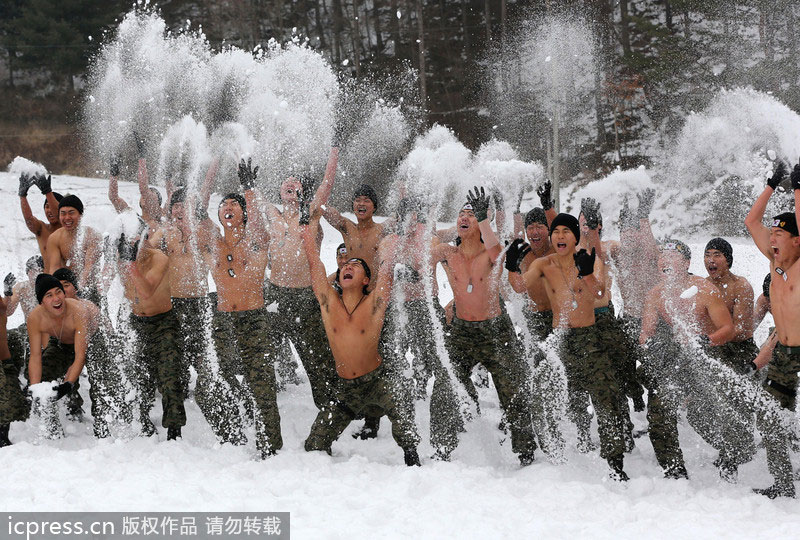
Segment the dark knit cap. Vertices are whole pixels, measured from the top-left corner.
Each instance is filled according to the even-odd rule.
[[[64,290],[60,280],[49,274],[42,273],[37,276],[35,283],[35,291],[38,303],[41,304],[46,293],[54,288],[59,288],[63,293]]]
[[[230,199],[234,200],[239,204],[242,209],[243,213],[243,223],[246,224],[247,222],[247,204],[244,196],[238,193],[233,192],[224,196],[220,202],[220,208],[225,201]]]
[[[373,203],[375,211],[378,209],[378,199],[377,195],[375,191],[371,186],[366,184],[363,184],[355,190],[352,199],[354,202],[356,198],[363,196],[368,197]]]
[[[61,281],[68,281],[74,286],[76,290],[78,289],[77,280],[75,273],[71,270],[67,268],[61,268],[53,272],[53,277]]]
[[[788,232],[793,236],[798,236],[798,226],[795,213],[793,212],[785,212],[774,217],[771,226],[780,228]]]
[[[82,215],[84,211],[84,207],[82,202],[75,194],[69,194],[64,196],[59,203],[59,209],[66,207],[70,207],[74,208]]]
[[[718,237],[709,241],[706,246],[704,251],[717,250],[721,252],[725,257],[728,263],[728,268],[732,267],[733,259],[733,253],[731,244],[722,238]]]
[[[565,226],[571,230],[576,239],[576,243],[580,241],[580,228],[578,219],[571,215],[564,213],[560,213],[555,217],[550,226],[549,234],[551,237],[557,226]]]
[[[545,212],[542,208],[536,207],[527,212],[524,219],[524,227],[526,228],[530,225],[534,223],[539,223],[547,226],[547,220]]]
[[[186,198],[186,188],[180,188],[173,192],[171,196],[169,205],[170,209],[176,204],[185,202]]]

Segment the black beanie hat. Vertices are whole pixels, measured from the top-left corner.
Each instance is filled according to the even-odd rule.
[[[375,211],[379,208],[377,195],[374,189],[370,186],[366,184],[363,184],[355,190],[352,199],[354,202],[356,198],[363,196],[369,198],[373,203]]]
[[[556,227],[561,226],[565,226],[571,230],[576,239],[576,245],[580,240],[580,228],[578,219],[571,215],[564,213],[560,213],[555,217],[550,226],[549,235],[551,237]]]
[[[60,193],[53,191],[52,193],[57,202],[59,202],[63,199],[63,195],[60,194]],[[47,204],[47,199],[44,200],[43,206]]]
[[[524,220],[524,227],[526,228],[530,225],[534,223],[540,223],[547,227],[547,220],[545,212],[542,208],[536,207],[526,213]]]
[[[771,226],[780,228],[788,232],[793,236],[798,236],[798,226],[795,213],[791,212],[785,212],[774,217]]]
[[[175,191],[171,194],[169,206],[171,210],[174,205],[178,203],[183,203],[186,199],[186,188],[180,188]]]
[[[50,274],[42,273],[37,276],[35,283],[35,291],[38,303],[41,304],[46,293],[54,288],[59,288],[64,293],[64,289],[60,281]]]
[[[762,286],[762,291],[764,296],[768,299],[770,298],[771,273],[768,273],[765,277]]]
[[[53,272],[52,276],[60,281],[68,281],[78,290],[77,279],[73,271],[68,268],[64,268],[60,268],[54,272]]]
[[[247,220],[247,204],[245,199],[240,193],[231,192],[223,197],[220,202],[219,206],[220,208],[225,201],[231,199],[236,201],[242,209],[243,213],[243,222],[246,226]]]
[[[731,244],[722,238],[718,237],[709,241],[706,246],[704,251],[713,250],[717,250],[721,252],[725,257],[728,263],[729,268],[732,267],[733,259],[733,253]]]
[[[59,204],[59,209],[66,207],[73,207],[82,215],[84,211],[84,207],[82,202],[76,195],[72,194],[68,194],[62,198]]]

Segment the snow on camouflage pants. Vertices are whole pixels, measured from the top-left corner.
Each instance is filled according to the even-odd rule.
[[[18,327],[7,331],[7,339],[9,350],[11,355],[11,359],[17,367],[18,371],[22,372],[27,380],[27,363],[30,352],[28,340],[27,327],[25,323]]]
[[[619,409],[624,421],[625,429],[625,437],[632,442],[632,432],[634,427],[630,417],[630,409],[627,396],[635,397],[636,392],[641,392],[642,388],[636,378],[636,355],[628,354],[624,347],[626,340],[622,322],[616,318],[613,304],[609,303],[608,307],[600,308],[595,308],[595,325],[598,333],[599,345],[606,353],[611,361],[615,377],[620,388],[620,400]]]
[[[178,331],[178,325],[174,310],[170,310],[154,316],[139,316],[131,314],[129,319],[136,348],[132,362],[135,367],[136,386],[139,392],[139,411],[141,424],[145,430],[152,426],[149,415],[155,401],[156,389],[161,393],[163,411],[161,427],[180,427],[186,425],[186,414],[184,406],[183,377],[176,339]]]
[[[478,396],[470,380],[472,368],[480,363],[491,373],[501,407],[506,416],[511,432],[512,452],[530,454],[537,448],[532,422],[529,374],[526,363],[522,357],[522,350],[509,316],[505,314],[495,318],[483,321],[465,321],[454,317],[451,325],[447,328],[445,337],[452,368],[458,381],[476,401]],[[431,413],[431,444],[442,456],[448,456],[458,445],[458,432],[463,429],[455,393],[448,376],[442,366],[436,376],[430,407]]]
[[[677,469],[686,469],[678,437],[678,418],[680,405],[685,402],[689,424],[706,442],[719,451],[721,461],[737,465],[748,462],[756,452],[751,425],[741,413],[743,396],[738,396],[725,390],[728,373],[715,367],[713,362],[707,362],[679,344],[673,339],[671,330],[661,321],[655,336],[648,341],[644,363],[639,369],[640,378],[649,391],[647,409],[650,437],[659,464],[667,474]],[[722,351],[717,347],[704,346],[700,354],[717,360]]]
[[[625,419],[621,406],[623,393],[617,381],[614,368],[607,350],[602,347],[599,330],[593,325],[588,327],[564,329],[562,335],[560,356],[565,369],[569,399],[568,410],[572,420],[578,427],[579,436],[588,436],[591,418],[588,408],[590,399],[597,414],[598,428],[600,440],[600,455],[605,459],[622,456],[625,448]]]
[[[789,347],[778,343],[775,348],[771,361],[767,366],[767,375],[763,386],[767,393],[777,400],[781,408],[796,412],[798,382],[800,375],[800,346]],[[757,421],[765,445],[769,472],[774,477],[776,485],[782,487],[793,486],[792,466],[790,460],[789,449],[791,434],[772,416],[762,409],[758,414]]]
[[[384,327],[387,346],[393,347],[392,354],[398,354],[404,358],[405,351],[411,351],[414,357],[413,370],[415,383],[420,394],[424,394],[428,380],[438,371],[439,361],[433,329],[433,323],[431,319],[427,301],[423,299],[405,301],[399,307],[392,303],[387,310],[387,317]],[[432,300],[436,315],[444,328],[445,322],[444,310],[435,296]],[[401,328],[397,323],[397,309],[403,309],[406,324]]]
[[[385,414],[392,424],[392,435],[396,443],[404,450],[414,449],[420,443],[414,420],[414,407],[410,402],[396,395],[396,388],[387,375],[382,363],[373,371],[355,379],[338,378],[336,392],[333,400],[319,411],[304,446],[306,451],[322,450],[330,453],[332,444],[355,418],[362,416],[379,417]]]
[[[13,357],[0,361],[0,425],[8,424],[14,421],[25,421],[29,415],[29,405],[21,388],[19,378],[19,368]]]
[[[330,401],[335,391],[337,375],[334,361],[322,320],[319,302],[310,287],[302,288],[287,288],[269,284],[266,289],[265,303],[270,310],[277,309],[276,313],[270,313],[270,329],[276,341],[287,339],[292,342],[302,363],[310,382],[314,402],[319,410]],[[282,353],[292,356],[291,350],[287,346]],[[286,364],[285,359],[280,359],[279,364]]]
[[[236,396],[251,396],[255,404],[254,418],[256,425],[256,446],[263,457],[273,454],[283,446],[277,402],[277,385],[274,367],[274,359],[276,343],[269,328],[270,316],[264,308],[255,310],[228,312],[217,311],[214,315],[214,339],[220,366],[220,371],[231,386]],[[247,389],[237,382],[236,374],[243,374]]]
[[[74,344],[59,343],[58,339],[51,336],[42,352],[41,359],[41,381],[56,381],[61,379],[65,376],[67,371],[74,360]],[[66,397],[67,411],[77,413],[82,410],[83,400],[79,393],[80,380],[78,379],[75,383],[73,390]]]
[[[196,298],[172,298],[173,310],[176,315],[179,327],[176,343],[181,359],[181,373],[187,376],[189,365],[193,366],[197,373],[196,387],[194,396],[198,406],[217,437],[222,442],[243,443],[246,439],[242,431],[242,422],[233,391],[235,387],[229,387],[223,379],[221,370],[214,370],[210,364],[209,354],[208,331],[212,319],[211,302],[206,296]]]

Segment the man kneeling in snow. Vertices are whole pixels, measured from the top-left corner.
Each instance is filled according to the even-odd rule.
[[[393,438],[403,450],[405,463],[410,466],[420,464],[416,449],[419,439],[414,422],[414,410],[408,401],[398,397],[384,371],[383,361],[378,352],[378,345],[391,292],[394,245],[389,239],[383,241],[379,258],[382,262],[373,293],[368,293],[371,273],[367,263],[357,258],[350,259],[341,267],[339,283],[342,291],[341,296],[328,282],[323,264],[320,259],[316,236],[321,210],[316,206],[313,221],[309,227],[309,200],[303,200],[301,205],[299,222],[303,233],[303,243],[310,268],[313,290],[320,304],[323,322],[336,365],[338,384],[333,399],[320,410],[305,443],[306,451],[323,450],[330,453],[332,444],[358,415],[380,416],[386,414],[391,421]]]

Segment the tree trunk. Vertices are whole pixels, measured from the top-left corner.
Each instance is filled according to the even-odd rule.
[[[326,50],[325,32],[323,27],[319,5],[320,0],[314,0],[314,8],[315,22],[319,39],[320,47],[322,50]]]
[[[389,28],[390,38],[394,45],[395,58],[402,58],[401,49],[400,18],[398,15],[398,0],[390,0],[390,7],[391,11]]]
[[[471,60],[471,53],[470,30],[468,26],[468,5],[467,0],[461,0],[462,22],[463,33],[464,43],[464,54],[467,63]]]
[[[333,0],[332,5],[333,32],[334,50],[334,57],[337,64],[341,64],[342,60],[342,54],[341,33],[343,24],[343,20],[341,0]]]
[[[374,26],[376,38],[376,44],[378,53],[382,53],[384,48],[384,44],[382,36],[380,21],[380,6],[379,0],[373,0]]]
[[[491,41],[492,37],[491,28],[491,19],[490,4],[490,0],[485,0],[484,4],[485,8],[485,18],[486,34],[487,44]]]
[[[353,15],[351,19],[352,22],[351,27],[351,41],[353,49],[354,66],[356,71],[356,77],[360,76],[361,37],[358,12],[358,0],[353,0]]]
[[[15,50],[7,50],[8,56],[8,60],[7,65],[8,63],[9,79],[9,85],[11,88],[15,88],[14,77],[13,73],[14,71],[13,62],[13,58],[15,54]]]
[[[427,110],[427,86],[426,75],[425,52],[424,27],[423,0],[416,0],[416,13],[418,25],[418,30],[419,34],[418,38],[419,46],[419,60],[420,94],[423,110]]]
[[[688,6],[684,5],[683,13],[683,17],[684,35],[688,41],[690,34],[690,14]]]
[[[506,30],[507,8],[507,0],[501,0],[501,9],[500,13],[501,23],[501,45],[504,47],[506,43]]]
[[[625,55],[631,55],[631,49],[629,29],[628,24],[629,26],[628,0],[619,0],[621,20],[620,27],[620,41]]]
[[[671,33],[674,27],[672,9],[671,5],[670,0],[664,0],[665,14],[665,19],[666,25],[670,32]]]

